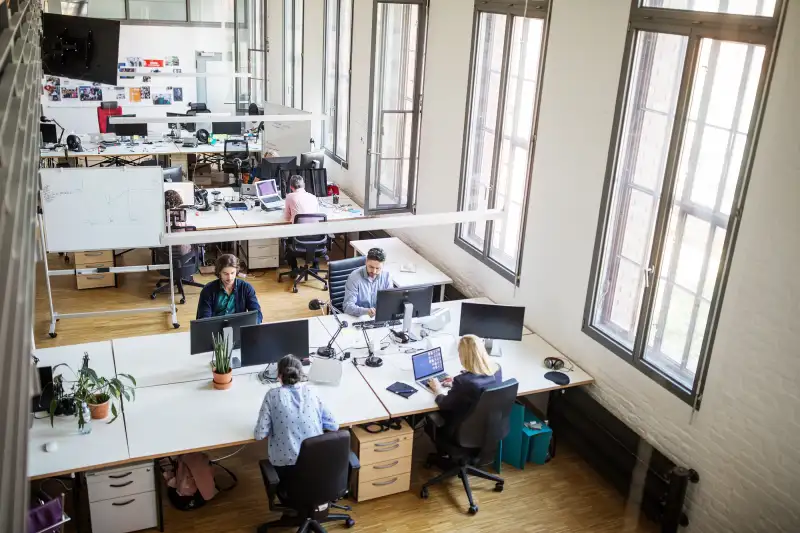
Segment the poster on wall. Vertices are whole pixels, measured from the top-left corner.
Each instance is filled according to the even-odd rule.
[[[53,102],[61,100],[61,81],[59,77],[47,76],[44,83],[43,88],[44,93],[48,98],[48,100]]]
[[[152,76],[143,76],[143,83],[150,83],[152,78],[150,77]]]
[[[149,87],[144,86],[140,88],[141,99],[144,100],[150,100],[151,96],[150,87]]]
[[[141,102],[141,89],[138,87],[133,87],[129,89],[129,98],[130,102],[134,103],[138,103]]]
[[[158,59],[144,59],[144,66],[147,67],[163,67],[164,65],[164,60]]]
[[[173,71],[173,73],[180,73],[183,71],[179,68],[174,68]]]
[[[153,100],[154,105],[172,105],[172,93],[170,92],[168,93],[158,93],[154,95]]]
[[[128,74],[129,75],[124,75],[121,73],[133,73],[135,72],[135,68],[129,67],[121,67],[119,68],[120,76],[119,74],[119,79],[133,79],[134,77],[135,76]]]
[[[173,93],[173,101],[176,102],[182,102],[183,100],[183,92],[182,88],[178,87],[173,87],[172,91]]]
[[[79,96],[81,101],[102,101],[102,91],[100,87],[90,86],[79,86]]]
[[[179,58],[176,56],[167,56],[166,58],[165,65],[168,66],[179,66]]]
[[[70,99],[78,99],[78,89],[69,87],[61,87],[61,95],[63,100]]]
[[[125,100],[126,98],[126,89],[123,87],[118,86],[113,88],[115,92],[116,96],[116,100]]]
[[[137,57],[127,57],[127,65],[133,67],[140,67],[144,66],[142,59],[143,58]],[[121,64],[120,66],[125,66],[125,64]]]

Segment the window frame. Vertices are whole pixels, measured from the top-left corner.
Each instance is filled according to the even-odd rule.
[[[720,313],[722,306],[767,99],[787,4],[784,0],[777,0],[773,17],[725,14],[640,6],[640,0],[633,0],[627,33],[603,188],[582,325],[584,333],[696,410],[700,407]],[[679,178],[679,168],[689,117],[691,101],[703,38],[764,46],[764,56],[755,92],[753,108],[724,239],[692,387],[688,388],[645,358],[662,270],[662,263],[667,245],[670,212],[675,204],[675,191]],[[627,104],[637,87],[632,86],[637,35],[640,31],[686,36],[687,41],[664,173],[655,187],[661,186],[660,196],[654,196],[655,224],[651,247],[644,250],[644,287],[641,302],[635,312],[638,319],[632,350],[596,326],[595,307],[602,304],[603,258],[608,241],[615,238],[609,230],[618,166],[623,163],[623,134]],[[624,224],[618,224],[613,234],[624,230]],[[713,231],[706,246],[710,247],[713,240]]]
[[[422,111],[423,103],[423,87],[427,39],[428,17],[428,0],[373,0],[370,69],[370,90],[367,137],[366,172],[364,206],[365,214],[379,214],[415,212]],[[417,34],[413,109],[405,112],[412,115],[411,137],[409,163],[408,189],[405,200],[405,206],[392,206],[388,207],[370,206],[372,184],[372,159],[378,154],[372,151],[373,130],[377,126],[375,114],[375,58],[377,50],[377,39],[378,35],[377,16],[379,4],[419,5]],[[387,190],[387,194],[394,194],[394,192]]]
[[[283,41],[283,90],[282,101],[284,106],[290,107],[301,110],[303,109],[304,91],[304,80],[303,71],[304,67],[305,31],[305,15],[306,11],[305,0],[284,0],[283,13],[283,26],[284,30]],[[301,43],[299,72],[300,102],[296,102],[296,82],[297,66],[295,60],[296,27],[297,5],[298,3],[302,5],[302,18],[301,25],[303,32]],[[287,63],[291,57],[292,69],[291,92],[292,98],[292,102],[287,102],[287,86],[290,85],[286,77]],[[291,38],[287,39],[286,31],[287,25],[287,13],[286,6],[290,3],[292,8],[291,17],[292,25]],[[287,42],[291,42],[291,54],[287,53]]]
[[[348,168],[347,158],[350,154],[350,126],[349,111],[345,118],[346,122],[345,159],[336,154],[340,141],[337,136],[339,121],[338,103],[339,99],[340,61],[340,47],[342,35],[341,20],[341,5],[344,1],[350,3],[351,22],[348,35],[344,37],[350,39],[349,70],[348,74],[349,78],[347,101],[351,103],[352,83],[353,24],[355,16],[354,5],[354,0],[325,0],[323,18],[323,47],[322,80],[322,108],[325,113],[325,99],[327,87],[327,66],[326,61],[329,43],[327,22],[329,10],[332,2],[335,2],[337,27],[335,47],[335,56],[334,93],[333,92],[334,111],[322,125],[323,131],[320,145],[327,156],[344,168]],[[326,134],[326,128],[331,128],[333,132],[333,144],[331,148],[325,146]]]
[[[514,16],[543,20],[542,41],[537,76],[536,93],[533,108],[526,174],[521,209],[520,229],[517,245],[516,265],[513,271],[491,257],[494,221],[485,221],[483,248],[479,249],[461,236],[462,224],[456,225],[454,243],[505,279],[519,287],[527,221],[527,215],[537,137],[544,71],[546,62],[552,4],[551,0],[514,0],[494,1],[476,0],[474,8],[467,102],[464,126],[458,196],[458,209],[462,212],[466,207],[465,194],[469,186],[467,170],[471,129],[470,118],[475,103],[472,97],[476,80],[476,57],[480,27],[480,17],[482,13],[501,14],[507,15],[497,108],[497,121],[496,132],[502,132],[504,120],[511,40],[513,36]],[[491,175],[489,179],[489,196],[486,208],[492,208],[496,200],[496,186],[498,178],[498,166],[503,137],[502,133],[496,136]]]

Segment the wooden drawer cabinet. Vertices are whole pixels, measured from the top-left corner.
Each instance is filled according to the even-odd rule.
[[[91,519],[91,529],[93,533],[128,533],[158,526],[154,468],[151,461],[87,473],[87,489]]]
[[[358,427],[352,429],[351,447],[358,456],[361,467],[352,480],[352,490],[357,501],[363,501],[401,492],[408,491],[410,484],[410,477],[413,441],[413,430],[404,420],[400,429],[371,434]]]
[[[76,269],[87,268],[109,268],[114,267],[114,255],[113,250],[100,250],[96,251],[74,252],[74,263]],[[96,274],[80,274],[76,275],[77,289],[84,289],[106,287],[112,287],[116,285],[115,273],[98,273]]]
[[[74,252],[74,261],[76,265],[83,266],[90,263],[107,262],[113,262],[114,260],[113,250],[100,250],[96,251],[92,251]]]
[[[243,246],[245,250],[245,256],[241,258],[246,262],[249,269],[276,268],[279,266],[279,239],[254,239],[246,242]]]

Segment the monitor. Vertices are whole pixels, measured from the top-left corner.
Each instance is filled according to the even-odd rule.
[[[193,123],[186,123],[182,122],[180,123],[168,123],[168,128],[173,129],[183,129],[189,132],[194,132],[197,126]],[[187,117],[190,115],[178,113],[167,112],[167,117]]]
[[[220,135],[224,134],[229,135],[242,135],[242,122],[212,122],[212,134],[216,135]]]
[[[131,137],[133,136],[146,137],[148,133],[147,123],[137,123],[125,124],[119,123],[114,125],[114,132],[119,137]]]
[[[48,13],[42,13],[41,52],[42,68],[45,75],[62,77],[117,86],[118,72],[120,21],[79,16],[72,16]]]
[[[213,343],[212,334],[224,334],[224,328],[231,328],[234,349],[240,348],[240,330],[245,326],[250,326],[258,323],[258,314],[256,310],[247,312],[201,319],[194,320],[190,322],[190,348],[191,354],[195,354],[213,351]]]
[[[44,144],[54,144],[58,142],[58,138],[56,126],[54,123],[40,123],[40,127],[41,141]]]
[[[408,332],[410,329],[412,317],[425,317],[430,315],[433,293],[433,286],[420,286],[416,287],[395,288],[378,291],[377,295],[375,321],[382,322],[404,318],[403,331]],[[406,313],[407,305],[411,305],[411,317]]]
[[[465,302],[461,305],[459,336],[471,334],[485,339],[487,351],[491,353],[494,347],[492,340],[507,340],[518,341],[522,339],[525,308],[520,306],[510,306],[491,304],[469,303]]]
[[[182,167],[179,166],[175,167],[171,167],[163,169],[163,182],[181,182],[183,174]]]
[[[278,178],[281,170],[284,169],[297,169],[297,160],[296,156],[285,156],[283,157],[271,157],[262,159],[261,166],[261,179],[265,179]]]
[[[122,115],[112,115],[106,116],[106,133],[116,133],[116,129],[117,124],[111,122],[111,118],[132,118],[137,116],[134,114],[126,114]]]
[[[309,355],[309,320],[299,320],[261,324],[253,326],[241,328],[241,366],[267,365],[276,363],[286,355],[291,354],[301,360]]]
[[[310,152],[302,153],[300,157],[300,168],[313,168],[320,169],[324,168],[324,151],[317,151],[315,152]]]

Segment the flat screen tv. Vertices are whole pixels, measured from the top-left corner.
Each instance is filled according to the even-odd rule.
[[[41,43],[42,62],[44,74],[112,85],[117,86],[120,22],[111,20],[43,13],[42,18],[43,33]]]

